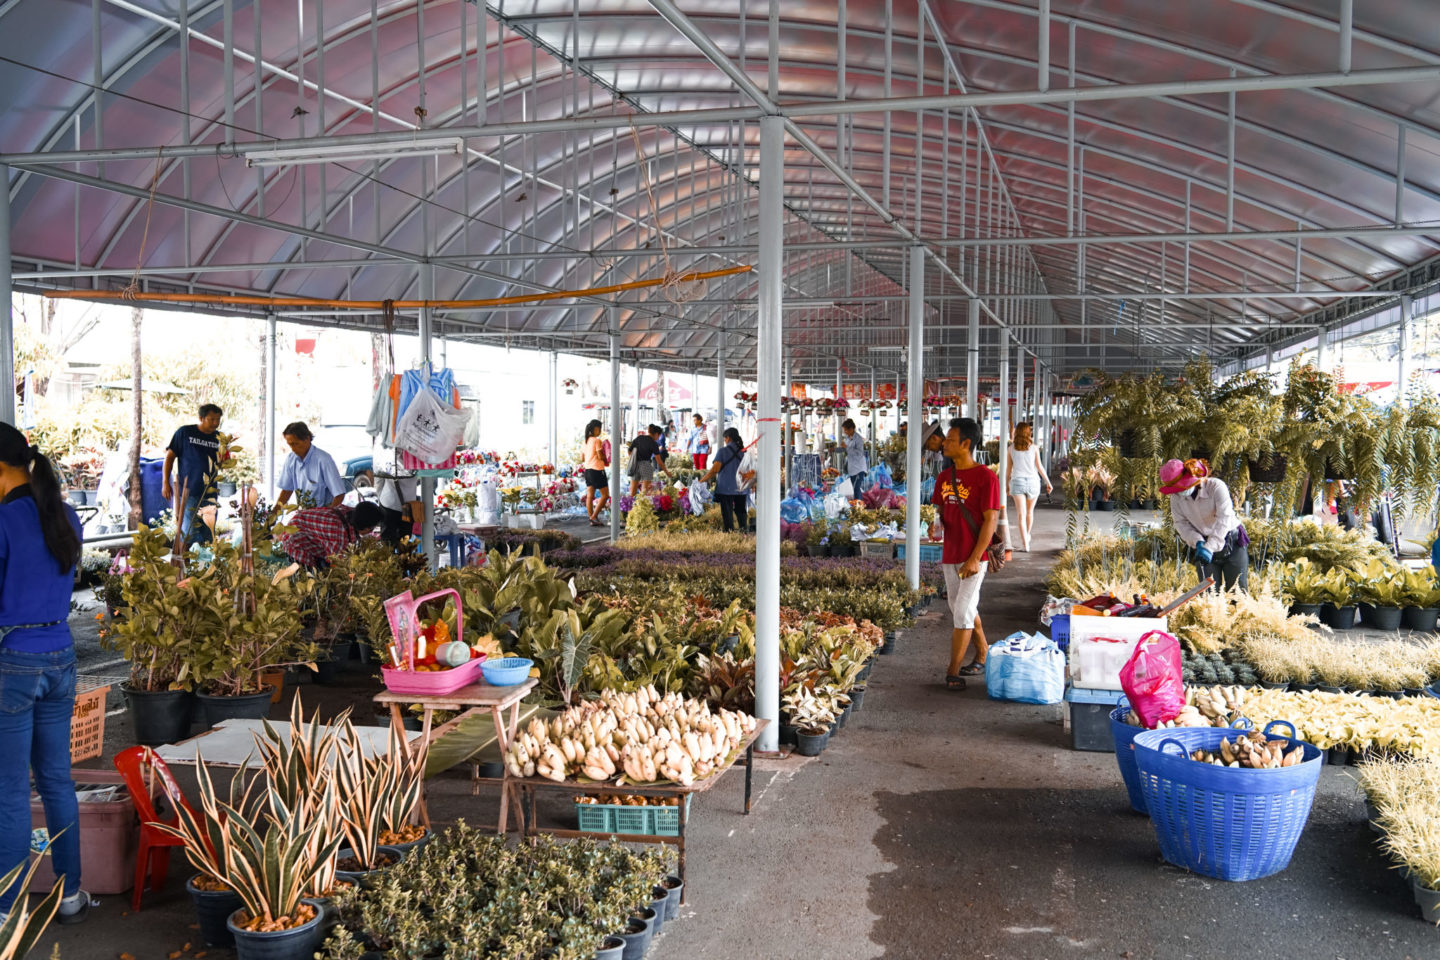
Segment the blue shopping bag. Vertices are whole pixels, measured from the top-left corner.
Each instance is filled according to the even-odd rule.
[[[1052,641],[1042,636],[1017,632],[999,643],[990,646],[986,663],[986,684],[988,696],[992,699],[1035,704],[1061,703],[1065,690],[1065,656]]]

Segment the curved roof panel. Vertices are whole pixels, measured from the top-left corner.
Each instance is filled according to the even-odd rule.
[[[473,299],[567,290],[755,262],[759,113],[733,74],[767,87],[768,3],[700,0],[492,0],[0,0],[0,154],[10,158],[14,265],[26,285],[117,288],[137,274],[148,288],[366,299],[418,297],[422,260],[435,263],[435,296]],[[1342,28],[1327,0],[1226,0],[1204,4],[1156,4],[1147,0],[1052,0],[1048,22],[1050,95],[1037,97],[1040,12],[1031,0],[853,0],[837,3],[796,0],[780,5],[776,100],[784,113],[806,104],[965,93],[1016,93],[997,103],[792,115],[785,157],[785,317],[800,376],[825,377],[837,358],[893,369],[904,337],[904,246],[914,230],[945,266],[927,270],[932,373],[958,362],[969,292],[1053,367],[1171,365],[1203,351],[1229,356],[1312,323],[1317,312],[1426,264],[1440,251],[1440,25],[1428,0],[1356,5],[1348,55],[1350,72],[1423,68],[1404,82],[1267,83],[1272,89],[1197,93],[1180,82],[1343,73]],[[602,349],[616,299],[625,343],[675,367],[712,362],[721,343],[740,368],[752,361],[754,275],[709,282],[701,301],[676,304],[658,289],[494,310],[440,312],[447,336],[543,340],[563,336],[568,349]],[[402,132],[431,139],[449,129],[466,132],[462,156],[366,158],[319,164],[253,167],[226,144]],[[1169,84],[1144,96],[1068,101],[1064,87]],[[645,114],[748,108],[746,119],[701,122]],[[714,46],[702,50],[676,27],[683,16]],[[81,150],[84,162],[34,157]],[[120,148],[136,153],[96,163],[99,152]],[[184,158],[155,152],[203,144]],[[634,128],[604,118],[635,116]]]

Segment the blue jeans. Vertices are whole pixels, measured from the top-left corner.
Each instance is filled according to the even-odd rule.
[[[862,471],[849,476],[852,483],[854,498],[858,500],[866,488],[865,484],[868,472]]]
[[[206,498],[196,495],[192,495],[187,497],[180,520],[182,532],[186,546],[201,543],[209,543],[212,539],[212,534],[209,527],[198,515],[198,510],[203,506],[212,504]]]
[[[81,864],[78,807],[71,771],[70,732],[76,685],[76,667],[73,647],[46,653],[29,653],[0,648],[0,744],[4,745],[0,752],[0,875],[29,859],[31,775],[43,803],[47,826],[52,842],[50,849],[55,875],[65,877],[65,896],[80,890]],[[15,886],[0,894],[0,913],[8,912],[17,895]]]

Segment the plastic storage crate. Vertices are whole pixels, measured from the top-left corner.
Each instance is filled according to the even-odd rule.
[[[1120,695],[1116,692],[1101,690],[1091,690],[1071,687],[1065,694],[1067,726],[1070,734],[1072,749],[1082,751],[1109,752],[1115,749],[1110,722],[1110,715]]]
[[[895,559],[895,545],[888,541],[861,541],[857,544],[860,558]]]
[[[114,770],[92,770],[72,769],[72,776],[78,787],[90,785],[118,785],[115,798],[97,802],[81,797],[78,805],[82,871],[85,889],[95,895],[117,895],[132,890],[139,833],[134,804],[119,773]],[[39,865],[29,887],[34,892],[49,891],[56,882],[49,855],[39,857]],[[37,795],[32,795],[30,804],[32,829],[46,826],[43,805]]]
[[[680,807],[671,805],[659,806],[654,805],[636,806],[609,804],[590,804],[576,802],[576,808],[580,831],[602,834],[679,836],[680,818]],[[691,796],[686,794],[684,801],[688,818]]]
[[[922,542],[919,546],[919,555],[921,563],[942,563],[943,543],[934,543]],[[896,552],[896,558],[902,560],[906,558],[906,544],[898,542],[895,546]]]
[[[1070,614],[1052,616],[1050,627],[1052,640],[1062,652],[1068,649],[1070,634]]]
[[[109,683],[92,684],[96,682],[88,677],[78,680],[72,716],[70,748],[72,762],[77,762],[101,756],[103,752],[106,696],[110,687]]]

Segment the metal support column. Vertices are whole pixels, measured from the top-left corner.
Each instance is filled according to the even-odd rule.
[[[559,394],[558,375],[558,352],[551,349],[549,360],[549,380],[550,394],[548,408],[548,463],[558,466],[559,455],[558,446],[558,398]]]
[[[432,573],[438,570],[438,554],[435,541],[435,523],[436,479],[431,476],[421,477],[420,496],[423,507],[422,541],[429,567]],[[431,360],[432,319],[431,310],[427,307],[422,307],[419,314],[419,341],[422,361],[427,362]],[[428,261],[420,265],[420,278],[421,298],[428,301],[434,298],[434,265]]]
[[[1400,318],[1397,357],[1397,389],[1396,402],[1402,405],[1406,403],[1407,381],[1409,369],[1409,355],[1411,343],[1412,298],[1409,294],[1402,294],[1400,298]]]
[[[1015,379],[1016,383],[1014,413],[1013,422],[1018,424],[1025,421],[1024,405],[1025,401],[1025,379],[1024,375],[1025,367],[1024,353],[1018,340],[1015,361]]]
[[[925,252],[921,245],[910,247],[909,281],[910,285],[908,344],[908,423],[906,455],[906,476],[912,489],[919,493],[923,436],[923,374],[924,368],[923,335]],[[920,509],[908,509],[905,516],[906,574],[911,589],[918,589],[920,582]]]
[[[966,416],[979,420],[978,395],[980,360],[980,301],[972,298],[968,304],[967,362],[966,383]]]
[[[838,356],[835,361],[835,367],[834,396],[836,400],[841,399],[843,394],[842,359]],[[837,411],[833,418],[833,438],[837,447],[842,446],[842,431],[840,425],[844,418]]]
[[[0,163],[0,295],[4,300],[5,307],[0,322],[0,384],[5,384],[0,389],[0,420],[13,425],[16,421],[16,397],[14,387],[14,363],[15,351],[11,255],[11,235],[8,166]]]
[[[618,462],[623,426],[620,392],[621,387],[619,345],[619,307],[611,306],[610,311],[609,350],[610,368],[610,434],[612,453],[609,469],[610,507],[610,538],[612,543],[619,539],[621,526],[621,513],[618,506],[621,490],[620,474]]]
[[[643,370],[639,362],[637,354],[635,369],[636,382],[634,408],[635,422],[630,436],[635,437],[644,431],[646,425],[643,419],[641,409],[641,395],[643,380]]]
[[[755,686],[756,716],[771,721],[758,740],[758,750],[771,753],[778,749],[780,647],[779,642],[780,566],[780,510],[781,488],[777,481],[780,467],[779,420],[780,365],[783,348],[782,332],[783,158],[784,117],[768,115],[760,120],[759,264],[757,340],[759,412],[756,559],[756,655]]]
[[[715,425],[715,434],[712,444],[712,456],[717,456],[723,443],[723,434],[726,427],[726,351],[725,332],[723,326],[718,330],[717,365],[717,407]]]
[[[1008,499],[1008,465],[1009,429],[1010,419],[1008,399],[1009,391],[1009,353],[1010,337],[1007,331],[1001,330],[999,337],[999,383],[998,400],[999,412],[997,466],[1001,494],[1000,499],[1000,528],[1006,544],[1010,545],[1008,521],[1006,505]]]
[[[1328,352],[1328,330],[1322,325],[1316,327],[1317,336],[1316,357],[1316,368],[1323,372],[1327,370]]]
[[[793,437],[790,405],[786,403],[784,407],[784,431],[782,441],[784,489],[788,497],[793,489]],[[793,359],[787,352],[784,362],[784,391],[783,396],[788,399],[792,396],[792,377]]]
[[[280,440],[276,421],[277,393],[277,317],[271,312],[267,317],[266,352],[266,436],[265,440],[266,458],[266,469],[265,474],[269,499],[272,504],[276,496],[276,447]]]

